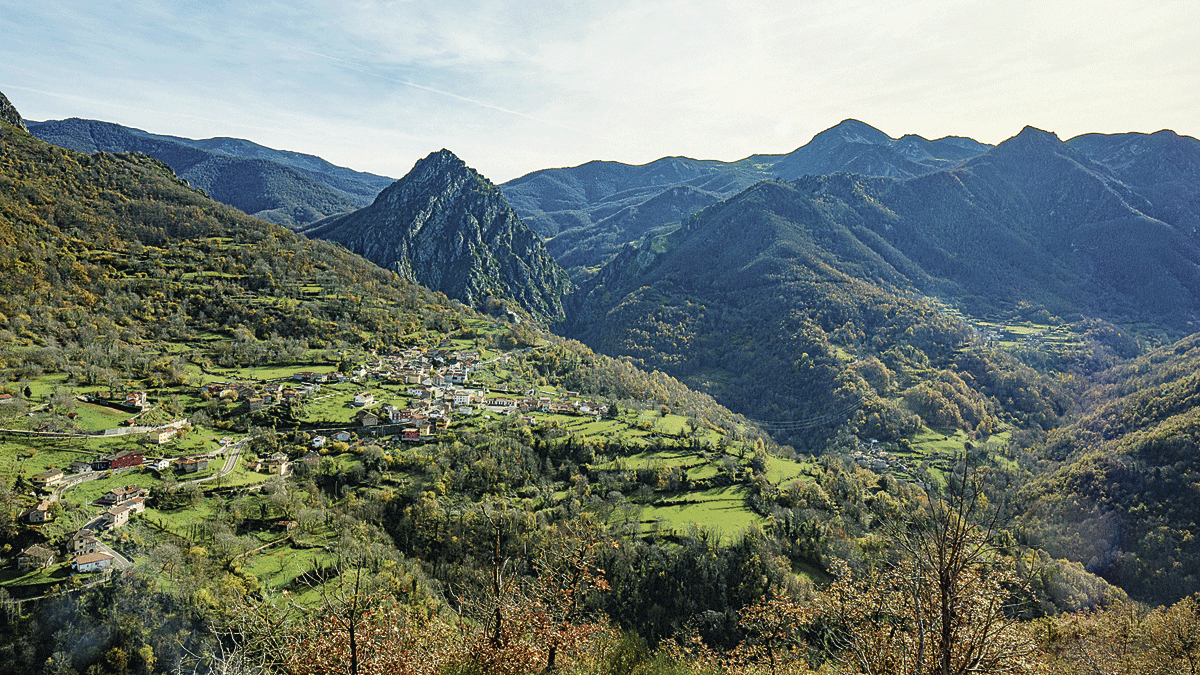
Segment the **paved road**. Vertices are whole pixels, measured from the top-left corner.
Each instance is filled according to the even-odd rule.
[[[133,562],[104,543],[99,541],[98,546],[98,550],[113,556],[114,559],[113,564],[114,568],[123,571],[133,568]]]
[[[218,479],[227,475],[235,469],[240,458],[245,444],[251,439],[247,438],[243,438],[226,446],[225,451],[226,456],[224,465],[218,473],[207,477],[181,482],[180,485],[195,484]]]

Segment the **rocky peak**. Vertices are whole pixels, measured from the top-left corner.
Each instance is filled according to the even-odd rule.
[[[309,232],[310,236],[337,241],[381,266],[395,270],[400,276],[476,306],[490,297],[509,299],[540,318],[554,320],[563,318],[562,296],[572,290],[569,278],[547,252],[540,238],[516,216],[498,188],[444,148],[419,161],[408,174],[381,192],[370,206],[339,218]]]
[[[0,92],[0,121],[21,129],[28,133],[28,130],[21,115],[2,92]]]

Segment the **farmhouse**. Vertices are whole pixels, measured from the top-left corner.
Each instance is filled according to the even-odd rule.
[[[57,485],[63,480],[64,474],[63,470],[51,469],[32,476],[30,480],[36,485],[45,486]]]
[[[207,470],[209,466],[209,460],[208,456],[199,455],[193,456],[182,457],[176,461],[176,469],[185,473],[195,473]]]
[[[137,502],[131,502],[121,506],[116,506],[109,509],[102,514],[103,519],[105,524],[102,526],[108,529],[115,529],[121,527],[128,522],[131,515],[135,513],[141,513],[144,509],[144,504],[139,497]]]
[[[374,403],[374,395],[369,392],[359,392],[354,396],[353,403],[354,406],[363,407],[371,405]]]
[[[107,460],[108,466],[101,469],[96,469],[96,463],[93,463],[93,468],[97,470],[117,469],[122,468],[141,465],[144,461],[144,457],[141,450],[123,450],[113,455],[109,455],[100,459]]]
[[[73,461],[68,468],[74,473],[87,473],[93,471],[92,465],[90,462],[80,461]]]
[[[38,504],[25,511],[20,514],[19,519],[32,524],[44,523],[53,519],[49,512],[51,504],[50,500],[41,500]]]
[[[112,567],[114,556],[107,553],[97,551],[79,556],[74,561],[73,566],[78,572],[82,573],[98,571]]]
[[[249,465],[250,470],[261,472],[265,470],[268,474],[284,476],[290,474],[291,463],[285,454],[280,453],[272,456],[266,459],[260,459]]]
[[[18,569],[46,568],[53,564],[55,557],[54,552],[42,546],[34,544],[19,553],[18,558]]]
[[[69,538],[67,542],[67,549],[70,554],[77,556],[93,553],[99,550],[99,542],[93,530],[85,528],[78,531]]]
[[[138,498],[143,498],[149,494],[149,490],[133,485],[129,485],[121,488],[115,488],[109,491],[104,495],[97,499],[97,503],[101,505],[112,506],[120,506],[130,502]]]

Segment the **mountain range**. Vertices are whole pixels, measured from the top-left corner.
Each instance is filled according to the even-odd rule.
[[[821,175],[841,172],[904,178],[954,166],[987,150],[990,146],[966,138],[950,137],[932,141],[910,134],[896,140],[865,123],[850,118],[814,137],[809,143],[786,155],[755,155],[733,162],[668,157],[638,167],[615,162],[594,161],[576,167],[535,171],[500,186],[516,211],[535,231],[548,238],[547,247],[579,281],[586,278],[595,267],[611,258],[624,242],[640,239],[652,226],[673,223],[765,179],[793,180],[804,175]],[[668,211],[679,215],[674,220],[651,221],[639,215],[648,210],[657,213]]]
[[[1200,319],[1200,141],[1171,133],[1080,136],[1066,141],[1031,126],[994,147],[963,139],[893,138],[849,119],[787,156],[760,155],[729,164],[671,157],[640,167],[605,162],[541,171],[497,187],[448,150],[433,153],[359,209],[324,217],[295,233],[212,202],[165,160],[130,153],[138,143],[208,163],[219,146],[272,156],[245,142],[216,139],[210,149],[96,123],[82,124],[95,154],[83,155],[33,140],[6,99],[0,98],[4,156],[0,210],[0,309],[13,347],[4,358],[21,368],[54,367],[54,344],[70,345],[74,377],[101,378],[103,364],[125,358],[148,380],[171,364],[165,356],[134,361],[134,346],[204,334],[233,338],[211,351],[238,364],[269,357],[276,344],[299,355],[348,343],[370,349],[462,320],[461,308],[411,281],[479,307],[508,303],[605,354],[675,377],[768,428],[803,452],[838,454],[873,440],[905,452],[920,431],[969,439],[1037,477],[1020,495],[1019,541],[1083,563],[1144,599],[1173,600],[1200,589],[1200,559],[1189,544],[1198,534],[1191,498],[1195,483],[1197,323]],[[1078,341],[1054,353],[996,347],[979,332],[979,316],[1070,326]],[[263,200],[263,183],[246,182],[246,192]],[[579,285],[573,286],[554,256],[568,262]],[[834,494],[847,486],[832,480],[822,489]],[[1141,498],[1148,485],[1158,503]]]
[[[107,122],[73,118],[44,122],[27,122],[29,130],[35,137],[61,147],[90,154],[98,152],[139,152],[163,161],[193,187],[250,215],[292,228],[367,205],[393,179],[339,167],[312,155],[271,149],[242,139],[216,138],[197,140],[156,134]]]
[[[794,426],[866,388],[857,380],[855,364],[835,357],[838,352],[879,356],[899,381],[916,382],[901,373],[957,364],[971,333],[920,298],[936,296],[977,316],[1009,316],[1029,306],[1069,321],[1097,318],[1119,324],[1153,326],[1169,338],[1196,332],[1200,318],[1200,247],[1194,214],[1196,182],[1166,182],[1161,171],[1109,168],[1050,133],[1027,127],[1019,135],[953,167],[904,179],[838,174],[761,182],[690,217],[675,230],[626,247],[584,283],[571,300],[565,331],[604,353],[626,355],[710,393],[740,413]],[[1173,166],[1188,168],[1200,153],[1200,141],[1168,136]],[[1021,408],[1019,396],[1006,414],[1042,419],[1054,418],[1045,409]],[[1135,139],[1109,139],[1082,147],[1128,147]],[[882,401],[888,392],[873,388]],[[967,387],[985,395],[986,387]]]

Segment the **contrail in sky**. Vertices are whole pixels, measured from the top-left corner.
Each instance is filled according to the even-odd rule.
[[[541,118],[518,111],[506,108],[482,101],[407,80],[399,79],[368,70],[348,60],[304,49],[296,49],[298,51],[339,63],[343,67],[366,75],[461,101],[484,108],[516,116],[533,121],[553,126],[584,135],[591,135],[586,132],[554,121]]]

